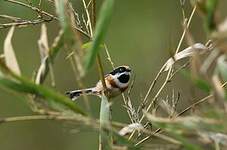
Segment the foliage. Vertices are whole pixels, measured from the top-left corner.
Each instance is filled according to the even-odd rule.
[[[33,20],[29,20],[7,15],[0,16],[10,22],[0,24],[0,29],[10,28],[5,38],[3,53],[0,59],[0,86],[4,89],[9,89],[17,93],[25,95],[33,112],[39,115],[28,116],[8,117],[0,119],[0,123],[4,123],[16,121],[42,119],[47,119],[77,122],[99,132],[99,150],[116,149],[146,149],[146,145],[153,145],[157,137],[159,147],[169,144],[176,146],[175,149],[182,149],[195,150],[203,149],[209,142],[209,147],[219,149],[227,147],[227,123],[225,118],[226,114],[226,100],[227,96],[225,87],[227,78],[226,47],[226,34],[227,30],[226,21],[217,21],[216,17],[219,10],[217,6],[220,2],[217,0],[208,0],[192,2],[191,13],[187,16],[184,9],[185,1],[181,1],[183,20],[183,31],[176,49],[163,65],[151,83],[144,97],[140,99],[138,108],[133,102],[139,98],[130,96],[133,91],[133,81],[126,95],[122,96],[124,103],[125,111],[127,111],[130,123],[121,123],[112,121],[111,107],[112,103],[103,91],[101,98],[99,119],[92,118],[88,109],[82,108],[78,103],[74,102],[54,88],[56,86],[53,66],[56,62],[56,58],[59,53],[63,51],[67,52],[66,61],[70,61],[71,66],[74,71],[78,84],[83,85],[81,79],[95,63],[95,58],[97,61],[99,74],[103,84],[105,85],[103,70],[101,60],[107,59],[98,54],[105,50],[111,65],[113,63],[105,42],[105,38],[114,8],[114,0],[107,0],[103,1],[96,21],[96,0],[89,1],[81,0],[81,12],[77,12],[70,1],[66,0],[48,0],[55,10],[55,13],[51,14],[43,9],[41,4],[44,0],[40,0],[38,4],[34,4],[30,1],[23,2],[12,0],[4,0],[10,4],[27,8],[36,14],[37,18]],[[22,67],[18,61],[12,42],[14,31],[21,27],[25,28],[31,25],[38,25],[41,24],[40,39],[37,38],[40,55],[40,65],[35,71],[35,76],[30,79],[26,78],[21,70]],[[203,90],[206,96],[201,99],[196,95],[194,100],[187,107],[180,111],[178,107],[182,101],[180,96],[186,93],[175,94],[174,78],[177,73],[188,79],[196,87]],[[191,33],[190,26],[196,12],[200,15],[205,26],[203,30],[210,34],[205,35],[208,40],[204,45],[201,41],[195,42],[193,33]],[[48,43],[48,29],[47,24],[53,21],[58,22],[60,29],[52,44]],[[162,95],[166,89],[173,91],[171,96],[166,95],[164,100]],[[188,47],[180,49],[184,40],[187,43]],[[44,81],[50,75],[51,85]],[[89,101],[87,103],[88,108],[90,107]],[[181,62],[186,59],[186,63]]]

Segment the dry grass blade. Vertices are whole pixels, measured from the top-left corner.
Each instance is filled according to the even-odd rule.
[[[48,57],[46,57],[42,60],[41,65],[40,65],[38,70],[37,73],[35,81],[36,84],[40,84],[40,83],[44,82],[45,79],[49,71],[49,68],[52,66],[47,64],[49,63],[46,62],[51,62],[53,63],[56,56],[62,47],[63,47],[64,43],[64,37],[63,39],[64,34],[63,30],[60,30],[56,38],[55,38],[53,43],[49,51],[47,52],[49,52]],[[54,79],[52,74],[51,78]]]
[[[5,15],[0,15],[0,18],[5,19],[16,22],[22,20],[21,18],[13,16]]]
[[[44,24],[42,24],[41,29],[41,33],[39,41],[38,39],[39,52],[40,50],[41,64],[39,70],[38,70],[35,82],[36,84],[40,84],[42,81],[45,75],[46,72],[47,74],[47,69],[51,70],[50,71],[51,83],[54,88],[55,84],[55,79],[53,71],[52,63],[49,61],[50,49],[48,45],[47,30],[46,25]]]
[[[223,145],[227,146],[227,135],[222,133],[209,133],[209,137],[213,140],[218,142],[219,143],[223,144]]]
[[[218,133],[214,132],[206,132],[202,131],[198,133],[200,137],[204,143],[210,143],[214,142],[216,149],[217,150],[217,149],[219,150],[220,150],[220,148],[218,149],[217,146],[219,147],[219,144],[222,145],[223,150],[224,149],[226,149],[227,145],[227,135],[222,133],[216,132]]]
[[[172,119],[174,119],[184,114],[188,111],[205,102],[211,98],[215,96],[211,94],[212,95],[209,95],[199,100],[195,103],[194,103],[186,108],[175,116],[172,117]],[[152,137],[150,134],[149,136],[148,136],[136,144],[138,145],[142,143]],[[160,128],[159,128],[153,133],[156,134],[163,132],[164,131]],[[227,85],[227,83],[226,81],[223,85],[222,83],[222,87],[223,87]]]
[[[226,33],[227,31],[227,18],[225,18],[223,22],[218,25],[218,30],[219,32],[223,32]]]
[[[36,84],[40,84],[41,83],[43,79],[42,79],[46,71],[47,67],[47,62],[49,51],[48,41],[47,36],[47,29],[45,24],[42,24],[41,29],[41,33],[39,41],[38,39],[38,44],[41,60],[41,64],[38,70],[35,81]]]
[[[227,59],[226,55],[221,55],[217,60],[217,68],[220,73],[222,77],[226,82],[227,79],[227,61],[226,61]]]
[[[41,29],[41,33],[39,41],[38,39],[39,52],[40,50],[41,61],[48,55],[49,51],[48,41],[47,34],[47,29],[45,24],[42,24]]]
[[[12,70],[12,71],[18,75],[21,75],[21,72],[18,64],[17,61],[14,51],[13,47],[11,42],[15,27],[13,25],[9,31],[6,38],[4,42],[4,48],[5,62],[8,68]]]
[[[144,129],[142,124],[138,123],[134,123],[130,124],[127,126],[123,128],[119,131],[119,134],[122,136],[124,136],[130,133],[131,133],[136,130],[139,131],[143,129]]]
[[[218,31],[212,32],[211,36],[214,38],[219,39],[226,38],[227,34],[227,18],[225,18],[225,20],[221,23],[218,25],[217,30]]]
[[[153,106],[156,101],[158,97],[169,81],[170,78],[172,78],[171,74],[172,70],[172,65],[169,65],[171,66],[167,69],[168,71],[168,72],[164,81],[162,85],[159,89],[158,91],[148,106],[147,105],[146,111],[148,112],[152,106]],[[193,9],[187,22],[186,27],[183,32],[180,39],[175,52],[176,55],[179,51],[182,44],[184,38],[186,34],[186,32],[190,25],[192,18],[193,17],[197,7],[197,5],[194,5]],[[148,96],[149,96],[155,85],[157,81],[161,75],[164,71],[166,67],[166,62],[161,68],[160,70],[153,81],[149,87],[145,97],[143,101],[144,104],[147,103]],[[141,123],[144,118],[144,114],[143,114],[140,120]],[[129,138],[130,139],[132,138],[135,132],[133,132]],[[150,137],[146,138],[149,139],[149,138]],[[184,22],[186,19],[185,17],[185,19]]]
[[[90,17],[87,6],[85,0],[82,0],[84,8],[85,8],[86,15],[87,17],[87,21],[88,33],[90,33],[90,36],[93,37],[93,32],[91,22]]]
[[[44,59],[43,60],[37,72],[35,80],[35,83],[38,84],[42,83],[44,79],[44,76],[47,76],[45,75],[47,71],[46,70],[48,69],[46,65],[47,61],[47,58],[46,58]]]
[[[176,113],[175,108],[170,105],[167,101],[163,100],[159,102],[158,101],[159,106],[170,116],[173,116],[177,114],[177,111]]]
[[[201,54],[202,54],[208,50],[208,48],[204,45],[200,43],[197,43],[183,50],[178,53],[176,53],[173,57],[172,59],[172,57],[168,59],[165,65],[165,71],[168,71],[176,61],[180,60],[184,58],[189,57],[196,53]]]
[[[183,126],[190,126],[194,125],[199,126],[201,122],[208,124],[219,124],[220,122],[220,121],[213,119],[196,116],[179,117],[175,118],[168,118],[158,117],[146,112],[144,112],[147,119],[151,122],[155,123],[155,122],[159,123],[170,124],[181,124]]]
[[[200,68],[200,72],[205,75],[206,75],[212,65],[216,60],[219,55],[220,55],[220,51],[216,49],[214,49],[205,60],[202,64]]]
[[[213,87],[215,92],[215,96],[217,96],[217,98],[223,101],[225,100],[225,91],[222,86],[221,82],[217,74],[215,74],[213,75],[211,81],[212,79]]]

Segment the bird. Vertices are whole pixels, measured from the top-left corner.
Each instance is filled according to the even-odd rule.
[[[104,76],[105,81],[106,85],[106,89],[108,92],[108,98],[112,98],[117,96],[124,92],[128,87],[130,82],[131,72],[132,71],[130,67],[125,65],[124,65],[117,67],[113,70]],[[89,88],[76,90],[68,91],[65,93],[68,97],[74,101],[75,100],[81,96],[84,95],[93,95],[101,97],[101,96],[105,89],[104,88],[100,79],[96,84],[96,86]]]

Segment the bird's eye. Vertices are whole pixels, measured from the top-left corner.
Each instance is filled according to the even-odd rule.
[[[111,72],[109,73],[113,75],[114,75],[118,73],[121,73],[126,72],[126,68],[124,67],[119,67],[115,69]]]
[[[120,66],[119,71],[120,73],[125,72],[125,68],[121,67]]]

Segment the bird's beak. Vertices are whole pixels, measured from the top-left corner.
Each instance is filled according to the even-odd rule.
[[[133,71],[129,68],[128,67],[126,71],[128,72],[130,72]]]
[[[125,67],[127,72],[131,72],[132,71],[130,67],[125,65],[122,67]]]

